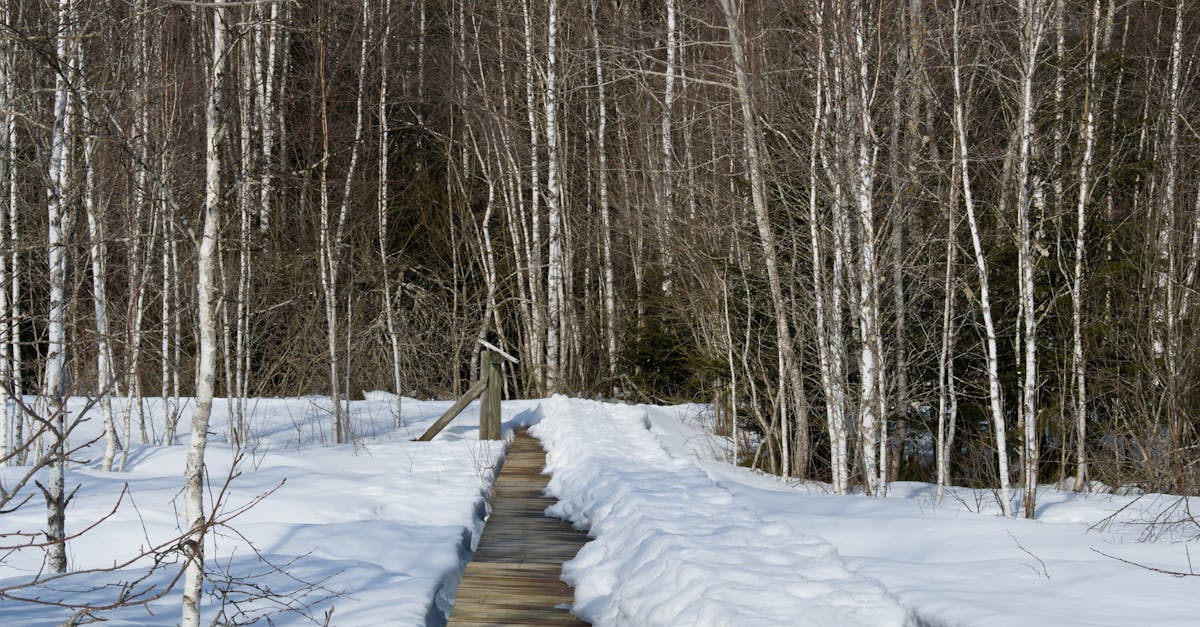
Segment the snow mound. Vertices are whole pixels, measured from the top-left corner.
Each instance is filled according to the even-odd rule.
[[[530,430],[547,448],[547,471],[553,473],[548,491],[560,500],[547,511],[588,529],[593,538],[564,569],[564,579],[575,587],[574,613],[599,625],[736,625],[795,624],[798,619],[809,625],[901,625],[908,622],[907,614],[879,583],[851,572],[828,541],[800,533],[784,521],[765,522],[741,505],[689,458],[672,458],[648,429],[646,410],[554,396],[541,404],[541,421]]]

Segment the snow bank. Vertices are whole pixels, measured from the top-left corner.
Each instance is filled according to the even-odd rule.
[[[688,458],[672,458],[648,429],[646,410],[556,397],[542,403],[540,422],[531,429],[548,450],[547,471],[553,474],[548,490],[560,500],[549,512],[587,528],[593,538],[564,569],[564,579],[575,586],[575,613],[599,625],[874,625],[904,625],[908,615],[879,583],[849,571],[831,544],[817,537],[802,534],[784,520],[765,521],[741,505]]]

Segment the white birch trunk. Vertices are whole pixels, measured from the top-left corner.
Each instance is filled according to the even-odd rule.
[[[843,346],[841,339],[841,289],[842,275],[840,267],[841,253],[839,244],[834,246],[835,258],[832,281],[826,281],[826,265],[820,229],[823,222],[819,216],[817,186],[817,164],[819,152],[824,158],[825,112],[827,105],[824,88],[827,77],[825,63],[824,36],[817,37],[817,73],[814,98],[813,121],[810,148],[808,213],[810,245],[812,265],[819,365],[830,443],[831,485],[835,494],[846,494],[849,488],[849,466],[845,417],[845,391],[843,386],[841,353]],[[821,2],[813,2],[813,11],[817,33],[822,32],[824,27],[824,10]],[[834,209],[834,230],[838,230],[836,213],[840,209]]]
[[[270,2],[269,25],[266,31],[266,61],[264,70],[255,74],[258,76],[258,99],[259,123],[261,138],[261,163],[262,169],[260,185],[259,231],[264,234],[269,231],[272,211],[273,180],[271,167],[275,146],[274,112],[276,105],[275,79],[278,65],[278,49],[281,1]],[[261,65],[262,55],[255,55]],[[263,30],[260,23],[257,32],[261,34]]]
[[[1161,213],[1156,248],[1159,257],[1155,280],[1156,295],[1152,313],[1153,350],[1155,358],[1166,357],[1168,379],[1173,377],[1175,362],[1174,353],[1170,346],[1175,325],[1174,312],[1174,292],[1173,279],[1175,260],[1172,234],[1175,230],[1175,209],[1179,144],[1179,122],[1181,106],[1181,64],[1184,2],[1180,1],[1176,6],[1174,30],[1171,44],[1169,106],[1167,123],[1168,141],[1165,163],[1166,168]]]
[[[549,392],[558,390],[562,368],[560,361],[560,328],[563,317],[562,286],[563,281],[562,218],[562,198],[559,178],[557,70],[558,0],[549,0],[547,30],[547,58],[544,91],[546,145],[547,149],[547,188],[548,246],[546,296],[548,318],[546,332],[546,385]]]
[[[204,576],[204,545],[206,541],[207,524],[204,509],[204,460],[214,392],[217,342],[215,318],[213,308],[215,297],[214,265],[221,208],[221,148],[225,113],[222,93],[225,77],[227,3],[223,0],[214,0],[212,8],[213,22],[212,53],[205,114],[206,125],[205,142],[206,181],[203,234],[197,260],[197,296],[200,358],[197,375],[196,404],[193,412],[184,486],[187,535],[185,542],[187,562],[182,600],[182,627],[199,627],[201,590]]]
[[[1031,210],[1036,198],[1041,192],[1031,173],[1034,148],[1034,99],[1033,86],[1039,50],[1044,34],[1043,20],[1046,16],[1041,0],[1023,0],[1022,72],[1021,77],[1021,125],[1018,164],[1017,226],[1018,230],[1018,279],[1021,315],[1023,374],[1021,409],[1024,424],[1023,467],[1024,487],[1024,513],[1026,518],[1033,518],[1035,513],[1039,458],[1037,402],[1037,319],[1034,269],[1036,265]]]
[[[953,55],[952,69],[954,89],[954,122],[957,138],[959,167],[964,201],[979,280],[979,298],[981,314],[984,320],[986,338],[989,403],[995,436],[1000,492],[1000,505],[1004,516],[1012,516],[1011,489],[1009,476],[1005,418],[1002,410],[999,377],[997,338],[991,307],[988,269],[975,210],[970,175],[970,163],[965,112],[964,95],[962,87],[959,27],[961,16],[962,0],[955,0],[953,11]]]
[[[609,378],[615,382],[617,360],[615,284],[612,254],[612,240],[611,211],[609,201],[609,187],[607,149],[607,111],[606,88],[598,26],[596,0],[591,1],[591,11],[595,69],[597,84],[598,112],[597,133],[596,137],[598,161],[598,189],[601,219],[603,262],[603,290],[605,319],[604,323]]]
[[[391,35],[391,0],[385,0],[383,11],[383,28],[380,51],[379,121],[379,179],[377,195],[377,214],[379,249],[382,272],[383,294],[386,328],[391,354],[393,382],[396,398],[394,412],[394,422],[397,428],[403,427],[402,406],[402,385],[401,352],[393,296],[392,282],[389,267],[390,256],[388,252],[389,184],[389,161],[390,157],[388,104],[389,92],[389,47]]]
[[[9,260],[8,268],[9,314],[3,321],[7,329],[8,355],[10,362],[10,395],[14,398],[20,398],[24,390],[22,383],[23,367],[20,326],[22,315],[21,300],[20,259],[18,250],[19,234],[18,205],[19,196],[17,158],[18,139],[17,134],[17,116],[10,108],[5,111],[6,125],[6,160],[9,165],[4,183],[7,189]],[[7,101],[12,104],[17,96],[16,55],[15,48],[8,48],[6,52],[8,70],[3,87]],[[19,408],[12,419],[13,428],[12,441],[17,442],[23,441],[25,419],[33,419]],[[22,450],[15,461],[23,463],[26,454]],[[6,9],[6,24],[11,24],[12,14]]]
[[[166,424],[163,436],[163,445],[171,445],[175,443],[181,409],[178,403],[173,403],[170,385],[173,376],[178,377],[179,359],[172,360],[172,315],[180,307],[177,297],[172,304],[172,296],[177,294],[178,273],[173,271],[175,267],[172,260],[172,248],[174,240],[174,206],[164,200],[161,215],[162,222],[161,281],[161,374],[160,391],[166,417]],[[175,333],[176,347],[181,331],[176,323]],[[165,161],[161,173],[166,173]]]
[[[534,64],[534,39],[530,0],[524,0],[522,4],[524,33],[525,83],[526,108],[530,142],[530,197],[528,218],[529,238],[527,247],[530,309],[534,333],[531,340],[535,362],[533,366],[538,387],[544,392],[549,390],[546,338],[548,334],[545,309],[541,252],[540,205],[542,192],[540,170],[539,148],[541,131],[537,125],[535,90],[536,77],[542,73]]]
[[[857,199],[860,229],[859,248],[859,298],[860,346],[859,369],[861,380],[859,412],[860,416],[862,453],[868,495],[881,495],[886,489],[886,426],[883,408],[884,386],[882,345],[878,295],[878,275],[873,207],[874,153],[874,131],[869,99],[870,87],[864,36],[864,15],[860,6],[854,29],[856,67],[858,71],[857,92],[858,133],[857,176],[855,192]]]
[[[49,423],[50,443],[47,484],[43,489],[47,506],[47,565],[52,573],[65,573],[67,566],[65,520],[66,498],[65,490],[66,450],[65,390],[66,336],[66,252],[67,195],[73,184],[70,171],[70,137],[72,133],[73,102],[71,86],[67,77],[75,77],[73,56],[71,51],[73,10],[70,0],[58,0],[57,12],[56,56],[62,70],[56,74],[49,166],[47,176],[48,235],[49,303],[47,323],[47,355],[45,359],[42,398],[40,404],[41,418]]]
[[[96,138],[89,130],[85,132],[83,154],[85,171],[84,194],[83,198],[88,227],[89,245],[89,255],[92,277],[92,296],[97,347],[97,401],[102,417],[105,445],[101,466],[104,471],[112,470],[117,451],[122,448],[113,415],[112,398],[114,384],[112,355],[108,328],[106,274],[107,245],[105,239],[103,216],[99,216],[95,198],[96,178],[94,159]],[[84,57],[81,45],[77,50],[81,107],[84,119],[91,119],[87,88],[84,84]]]
[[[9,352],[13,377],[11,381],[11,392],[14,397],[20,397],[24,391],[22,383],[23,363],[21,349],[21,272],[20,256],[17,244],[19,240],[19,195],[17,159],[18,140],[17,129],[17,116],[10,109],[6,114],[6,159],[10,166],[6,173],[6,180],[8,207],[8,240],[11,245],[9,252],[10,261],[9,268],[10,318],[6,319],[9,329]],[[8,52],[8,71],[3,88],[8,102],[14,103],[17,93],[17,78],[15,74],[15,49]],[[14,440],[21,440],[22,419],[18,416],[14,422]],[[10,23],[12,17],[9,13],[6,23]]]
[[[791,463],[790,436],[786,410],[788,396],[784,391],[790,381],[794,353],[789,321],[778,265],[778,258],[774,236],[770,222],[763,162],[760,152],[761,136],[755,111],[741,30],[741,17],[732,0],[720,0],[726,22],[742,118],[744,150],[751,181],[751,194],[757,228],[764,256],[776,324],[777,356],[780,389],[780,426],[782,473],[785,477],[791,475]]]
[[[13,442],[19,442],[21,413],[14,404],[10,414],[10,404],[13,394],[13,381],[12,341],[13,321],[9,297],[9,289],[12,278],[9,272],[9,258],[5,251],[15,250],[16,241],[11,239],[7,226],[10,216],[7,205],[15,200],[12,190],[7,188],[15,183],[15,179],[10,173],[16,169],[15,156],[10,145],[14,137],[6,130],[15,124],[15,114],[10,96],[14,93],[10,86],[15,82],[12,46],[7,44],[0,48],[0,116],[3,120],[5,131],[0,137],[3,147],[0,159],[0,200],[5,206],[0,209],[0,379],[0,468],[7,466],[13,446],[10,442],[10,435],[14,435]],[[0,9],[0,18],[6,26],[11,26],[11,8],[6,2]],[[10,420],[14,425],[10,431]]]
[[[1072,314],[1072,371],[1074,382],[1074,409],[1076,425],[1076,448],[1075,452],[1076,470],[1074,489],[1078,491],[1085,488],[1088,471],[1086,449],[1087,421],[1086,370],[1082,336],[1083,284],[1083,273],[1086,245],[1085,236],[1087,204],[1090,196],[1090,170],[1094,151],[1096,131],[1095,112],[1093,102],[1100,44],[1101,0],[1093,0],[1092,24],[1084,100],[1084,119],[1081,133],[1084,140],[1084,150],[1079,167],[1079,190],[1076,208],[1075,254],[1071,286]]]
[[[659,201],[661,211],[658,215],[658,234],[660,251],[662,256],[662,292],[668,295],[672,293],[674,259],[672,238],[674,215],[674,184],[673,111],[675,96],[675,86],[677,39],[676,7],[674,0],[666,0],[667,25],[666,42],[666,61],[663,108],[660,133],[662,162],[659,186]]]
[[[941,342],[938,367],[938,418],[935,457],[937,476],[936,502],[940,504],[945,488],[949,482],[949,465],[954,441],[957,412],[957,398],[954,371],[955,317],[954,306],[957,293],[955,286],[955,267],[957,248],[957,232],[955,216],[957,209],[957,194],[952,187],[950,208],[947,212],[946,260],[943,285],[944,293]]]

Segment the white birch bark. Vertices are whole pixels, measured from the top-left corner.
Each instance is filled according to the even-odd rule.
[[[957,294],[955,282],[955,268],[957,248],[957,229],[955,215],[957,208],[957,193],[953,186],[958,182],[953,180],[950,207],[947,213],[947,229],[945,253],[945,265],[943,285],[944,294],[941,341],[938,363],[938,415],[935,457],[936,469],[936,502],[940,504],[945,488],[949,482],[949,464],[954,442],[957,413],[957,396],[955,388],[954,362],[955,338],[955,301]],[[959,171],[957,165],[953,171]]]
[[[1022,0],[1022,53],[1020,114],[1021,118],[1020,142],[1018,152],[1018,190],[1017,205],[1019,298],[1021,302],[1021,317],[1023,373],[1021,409],[1024,425],[1023,461],[1024,493],[1023,497],[1025,518],[1033,518],[1035,514],[1039,460],[1037,402],[1037,364],[1036,359],[1038,326],[1035,296],[1035,251],[1031,208],[1041,191],[1031,172],[1031,163],[1034,157],[1034,76],[1037,66],[1039,50],[1044,36],[1045,5],[1042,0]]]
[[[659,202],[661,211],[657,218],[659,246],[662,257],[662,292],[668,295],[672,292],[674,261],[672,236],[674,216],[674,158],[673,135],[673,111],[675,96],[675,86],[677,39],[677,25],[675,0],[666,0],[666,60],[663,107],[660,132],[662,165],[659,186]]]
[[[10,315],[5,321],[8,326],[9,356],[11,360],[11,392],[14,397],[20,397],[24,390],[22,383],[23,363],[21,348],[21,263],[17,244],[19,240],[19,196],[17,158],[18,143],[17,118],[14,111],[8,110],[6,114],[6,159],[10,166],[6,173],[8,221],[8,240],[11,246],[8,252],[10,261],[7,269],[9,273]],[[17,92],[17,77],[15,73],[15,49],[8,49],[7,54],[9,71],[5,78],[4,89],[8,103],[14,103]],[[21,441],[22,418],[17,416],[14,420],[14,441]],[[13,16],[6,12],[6,24],[10,24]]]
[[[389,184],[389,161],[390,157],[388,108],[389,104],[389,48],[391,36],[391,0],[384,0],[383,15],[383,28],[380,47],[379,126],[379,180],[377,194],[377,215],[379,250],[382,273],[383,299],[386,328],[391,354],[393,382],[395,395],[394,422],[397,428],[403,427],[402,406],[402,384],[401,353],[389,263],[391,259],[388,253]]]
[[[961,75],[962,60],[959,30],[963,0],[956,0],[953,7],[952,46],[952,68],[954,91],[954,124],[957,137],[958,157],[964,204],[966,210],[979,281],[979,300],[981,313],[984,320],[986,339],[986,356],[990,411],[994,429],[1000,489],[1000,505],[1004,516],[1012,516],[1011,494],[1006,437],[1006,425],[1001,403],[996,332],[991,307],[988,268],[976,215],[970,175],[970,164],[963,89]]]
[[[13,447],[10,443],[10,435],[16,436],[12,441],[19,442],[21,414],[16,405],[10,406],[13,390],[12,330],[14,325],[9,301],[11,276],[7,251],[14,250],[16,242],[11,239],[7,226],[10,216],[7,206],[15,201],[14,190],[8,187],[15,185],[15,178],[10,173],[16,169],[15,155],[10,144],[15,138],[6,130],[14,125],[16,116],[11,98],[13,92],[11,85],[15,82],[12,45],[6,44],[0,47],[0,117],[3,121],[5,131],[0,137],[0,187],[0,202],[5,203],[0,209],[0,380],[0,459],[0,468],[7,466]],[[0,9],[0,18],[6,26],[11,27],[11,8],[7,2]],[[10,431],[10,420],[14,427]]]
[[[178,368],[178,363],[172,364],[171,357],[171,323],[172,305],[171,300],[177,275],[172,274],[171,254],[171,242],[174,236],[174,208],[164,201],[161,213],[162,225],[162,248],[160,258],[162,272],[160,289],[161,293],[161,331],[160,335],[161,363],[160,391],[166,418],[163,445],[172,445],[175,441],[180,411],[178,405],[172,405],[169,386],[172,370]]]
[[[814,97],[813,122],[810,149],[808,215],[819,365],[830,443],[831,484],[834,494],[845,494],[848,489],[849,466],[847,456],[847,440],[845,420],[845,392],[842,386],[840,369],[833,353],[835,345],[839,345],[841,317],[830,308],[836,303],[840,308],[840,298],[836,298],[827,286],[824,255],[820,231],[822,223],[818,210],[817,177],[817,158],[823,134],[825,65],[824,40],[823,36],[817,40],[817,74]],[[813,2],[817,33],[823,30],[823,7],[821,2]]]
[[[105,445],[100,467],[105,471],[112,470],[117,451],[122,448],[113,415],[112,398],[114,383],[112,354],[109,334],[107,310],[107,285],[106,260],[108,256],[103,216],[99,215],[96,203],[96,174],[94,161],[96,146],[96,137],[87,129],[84,138],[83,154],[85,174],[83,201],[88,227],[89,255],[92,277],[92,296],[97,348],[97,403],[101,412]],[[78,88],[82,113],[85,120],[92,119],[89,103],[90,96],[84,83],[84,57],[81,46],[77,46]]]
[[[258,88],[257,99],[260,133],[262,170],[259,191],[260,198],[259,219],[259,231],[264,234],[270,230],[273,192],[272,159],[275,148],[275,131],[274,124],[276,103],[275,78],[277,72],[280,22],[280,1],[271,2],[267,29],[263,29],[260,22],[256,32],[266,38],[265,66],[256,72]],[[255,57],[261,66],[264,55],[260,54]]]
[[[1175,299],[1173,282],[1175,258],[1172,234],[1175,230],[1175,210],[1179,145],[1179,134],[1181,103],[1181,69],[1183,22],[1183,8],[1186,2],[1180,1],[1176,5],[1174,28],[1171,47],[1170,68],[1169,106],[1167,122],[1167,154],[1165,158],[1165,177],[1156,246],[1159,262],[1155,278],[1156,296],[1152,311],[1153,352],[1156,358],[1166,357],[1168,378],[1173,378],[1175,367],[1175,355],[1170,345],[1175,327],[1174,308]]]
[[[542,192],[539,153],[541,131],[537,123],[535,89],[536,77],[541,74],[534,61],[535,42],[530,4],[529,0],[522,0],[524,35],[525,83],[526,107],[530,146],[530,199],[527,220],[529,231],[528,245],[526,249],[529,285],[529,296],[532,324],[534,332],[531,337],[532,353],[536,361],[533,365],[537,384],[543,392],[550,389],[547,377],[547,357],[549,353],[546,344],[548,334],[545,309],[541,249],[542,248],[540,206]]]
[[[193,411],[184,485],[187,561],[182,601],[181,627],[199,627],[201,589],[204,576],[204,547],[206,540],[207,524],[204,509],[204,460],[214,392],[217,341],[216,324],[213,308],[215,299],[214,262],[221,211],[221,146],[223,139],[225,116],[222,94],[226,72],[226,22],[229,14],[225,0],[214,0],[212,7],[213,28],[211,62],[205,112],[205,152],[206,172],[203,234],[197,259],[197,298],[199,329],[199,368],[197,373],[196,404]]]
[[[871,90],[865,43],[865,14],[860,5],[854,27],[854,53],[857,72],[856,105],[858,116],[856,197],[859,217],[859,299],[860,345],[859,368],[861,381],[859,406],[862,452],[868,494],[881,495],[886,489],[886,416],[884,410],[884,372],[878,293],[878,274],[873,205],[874,167],[874,131],[869,99]]]
[[[131,442],[133,404],[136,398],[139,408],[142,402],[139,374],[143,333],[144,291],[148,276],[148,260],[143,258],[142,222],[147,204],[147,190],[149,158],[148,80],[144,74],[137,84],[136,109],[132,123],[133,146],[132,163],[133,177],[130,198],[134,216],[130,229],[132,235],[127,270],[133,287],[126,326],[126,340],[128,345],[122,377],[126,384],[126,402],[123,414],[123,436],[125,444],[118,468],[124,472]],[[137,60],[140,67],[148,66],[147,23],[144,0],[138,0],[136,7],[138,14],[136,33]],[[148,443],[143,420],[141,433],[142,443]],[[154,232],[156,221],[152,216],[150,231]],[[149,241],[155,240],[152,232]]]
[[[1085,236],[1086,222],[1086,209],[1090,198],[1091,168],[1096,137],[1096,118],[1094,105],[1096,74],[1100,48],[1101,0],[1094,0],[1092,14],[1092,26],[1085,88],[1083,126],[1081,131],[1084,141],[1084,151],[1080,161],[1078,174],[1079,188],[1076,210],[1075,252],[1071,286],[1072,316],[1072,371],[1074,382],[1074,408],[1076,427],[1076,445],[1075,450],[1076,472],[1074,488],[1077,492],[1086,486],[1088,470],[1086,448],[1087,424],[1086,369],[1082,335],[1083,285],[1083,274],[1086,246]]]
[[[560,328],[563,318],[562,290],[563,286],[562,211],[561,181],[559,181],[557,52],[558,36],[558,0],[549,0],[547,28],[547,56],[544,91],[545,125],[547,156],[547,203],[548,235],[546,297],[548,321],[546,331],[546,385],[549,392],[558,390],[562,368],[561,362]]]
[[[598,160],[598,189],[601,219],[603,266],[603,290],[605,321],[604,325],[609,376],[615,383],[617,359],[615,281],[612,254],[612,236],[611,213],[609,201],[609,173],[607,153],[607,110],[606,87],[598,25],[596,0],[591,1],[592,34],[594,47],[594,59],[597,84],[598,114],[596,140]]]
[[[7,204],[7,240],[9,244],[7,251],[9,261],[6,275],[9,300],[8,314],[3,320],[6,330],[8,365],[8,389],[11,397],[20,398],[24,391],[22,383],[23,365],[21,350],[21,294],[20,259],[18,250],[19,234],[18,206],[19,196],[17,158],[18,151],[17,116],[11,106],[17,96],[16,47],[6,46],[4,53],[8,70],[5,75],[3,88],[6,101],[11,105],[5,109],[5,160],[9,165],[5,173],[5,181]],[[24,441],[24,421],[31,418],[19,406],[12,418],[12,442]],[[10,6],[5,2],[5,24],[12,28],[14,19]],[[25,454],[21,451],[15,461],[23,463]]]
[[[70,166],[70,141],[74,103],[68,77],[75,78],[71,27],[73,23],[73,8],[70,0],[58,0],[57,8],[56,58],[62,70],[56,74],[50,157],[47,176],[48,237],[47,244],[49,279],[49,304],[47,322],[47,354],[45,360],[42,397],[39,403],[41,418],[49,424],[50,443],[47,484],[43,489],[47,506],[47,565],[52,573],[65,573],[67,566],[65,522],[66,496],[65,491],[66,449],[65,391],[66,335],[66,239],[68,191],[72,188]]]

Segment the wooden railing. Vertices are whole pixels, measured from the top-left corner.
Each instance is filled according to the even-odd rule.
[[[487,342],[481,342],[485,348],[480,357],[480,379],[471,386],[464,395],[457,401],[415,441],[429,441],[439,433],[473,401],[478,398],[481,400],[479,440],[497,440],[502,439],[500,415],[500,407],[502,392],[502,358],[514,363],[518,363],[515,358]]]

